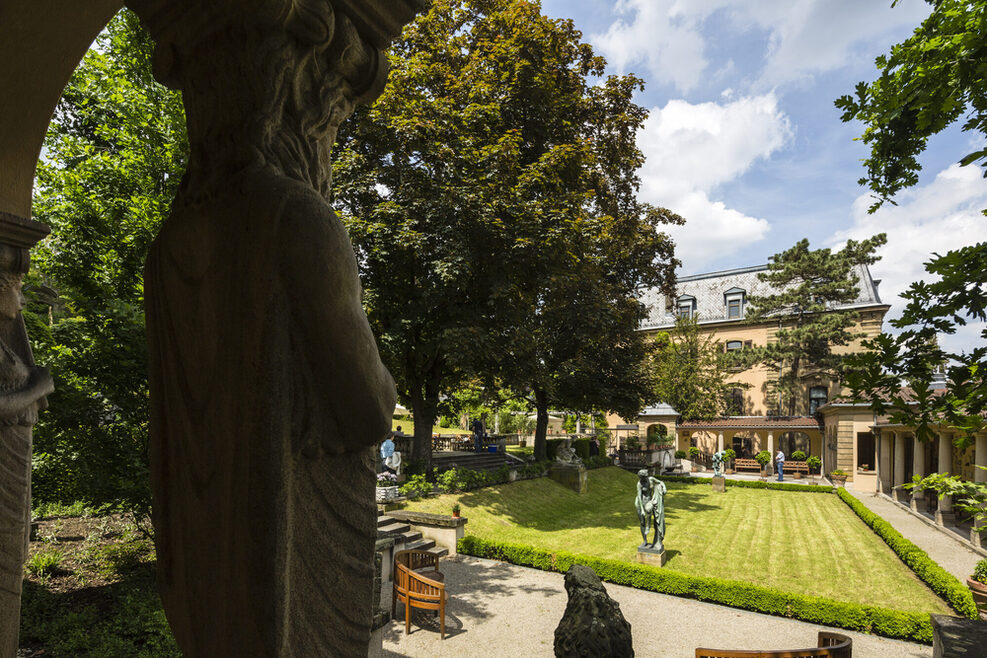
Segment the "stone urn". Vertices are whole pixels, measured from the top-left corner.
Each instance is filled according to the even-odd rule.
[[[376,489],[376,502],[387,502],[396,499],[398,496],[398,486],[385,486],[381,487],[379,485]]]
[[[834,486],[844,486],[846,482],[847,478],[847,474],[835,474],[831,473],[829,476],[830,481],[832,482]]]
[[[978,608],[981,619],[987,621],[987,585],[975,580],[971,577],[968,577],[966,582],[971,591],[974,601]]]

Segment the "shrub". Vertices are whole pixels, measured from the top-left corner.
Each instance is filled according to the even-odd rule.
[[[40,579],[44,580],[48,578],[59,570],[63,556],[59,549],[52,547],[38,552],[31,556],[27,562],[26,567],[29,572]]]
[[[809,468],[815,470],[821,468],[822,462],[820,457],[815,455],[807,457],[806,461]]]
[[[590,459],[590,439],[586,438],[577,439],[572,442],[572,446],[576,454],[585,462]]]
[[[409,477],[405,484],[400,486],[399,491],[401,495],[413,500],[421,497],[431,492],[432,486],[427,480],[425,474],[416,474]]]
[[[987,584],[987,559],[981,559],[976,565],[972,576],[973,580],[983,584]]]
[[[694,446],[689,448],[689,454],[690,458],[694,459],[700,456],[700,450],[696,447]]]
[[[640,442],[637,436],[632,435],[628,437],[624,444],[624,448],[628,450],[638,450],[640,447]]]
[[[549,461],[554,461],[556,458],[558,449],[562,443],[562,439],[546,439],[546,459]]]
[[[841,488],[836,493],[877,535],[881,537],[906,565],[938,595],[951,605],[958,613],[971,619],[977,619],[978,613],[970,591],[951,574],[947,572],[923,551],[903,536],[881,517],[869,509],[845,490]]]
[[[684,459],[687,457],[687,453],[685,451],[681,450],[677,450],[674,455],[676,459]]]
[[[510,563],[563,573],[574,564],[582,564],[593,569],[602,581],[769,614],[794,618],[813,623],[879,634],[889,637],[931,644],[932,632],[930,617],[925,613],[911,613],[873,606],[842,602],[823,598],[786,592],[758,585],[716,578],[687,575],[668,569],[558,551],[554,552],[523,545],[489,541],[468,534],[458,542],[458,551],[466,554],[505,561]]]
[[[806,455],[802,450],[797,450],[791,453],[791,459],[794,461],[806,461]]]
[[[744,488],[765,489],[785,491],[794,491],[820,493],[833,493],[834,488],[828,485],[805,485],[772,481],[748,480],[740,480],[726,479],[726,486]],[[677,482],[691,485],[710,486],[709,480],[702,478],[694,478],[683,476],[662,476],[655,476],[666,482]]]
[[[767,450],[762,450],[755,455],[754,459],[763,467],[767,465],[771,460],[771,455]]]
[[[587,469],[592,469],[609,466],[612,466],[613,462],[610,458],[604,455],[598,455],[583,461]]]
[[[732,449],[728,449],[724,451],[724,462],[733,462],[736,457],[736,452]]]

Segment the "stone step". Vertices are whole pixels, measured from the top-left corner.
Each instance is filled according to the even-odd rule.
[[[387,536],[397,537],[410,530],[410,525],[396,521],[384,526],[379,526],[377,530],[378,537]]]
[[[394,518],[382,512],[378,512],[377,522],[377,526],[379,527],[390,524],[395,522]]]
[[[435,548],[435,541],[431,540],[421,539],[404,545],[401,550],[427,550]]]
[[[449,552],[447,548],[437,546],[427,550],[428,552],[433,554],[439,557],[447,556]]]
[[[408,531],[401,533],[400,536],[406,547],[422,538],[421,532],[413,530],[408,530]]]

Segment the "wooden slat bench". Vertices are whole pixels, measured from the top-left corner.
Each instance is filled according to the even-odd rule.
[[[744,469],[752,469],[758,472],[761,472],[761,465],[757,461],[753,459],[738,458],[734,460],[734,469],[738,471]]]
[[[784,473],[803,473],[807,476],[809,471],[807,462],[803,461],[784,461]]]
[[[818,635],[816,648],[788,650],[769,650],[757,651],[696,648],[695,653],[695,658],[817,658],[821,657],[830,658],[852,658],[852,638],[836,633],[820,631]]]
[[[444,575],[438,569],[438,556],[426,551],[416,550],[405,550],[395,554],[394,560],[392,606],[391,614],[393,619],[397,602],[404,604],[405,634],[410,633],[411,608],[416,608],[438,611],[440,619],[440,633],[443,640],[445,633],[445,609],[448,598],[445,588]]]

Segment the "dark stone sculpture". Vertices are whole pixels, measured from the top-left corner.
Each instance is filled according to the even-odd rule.
[[[716,451],[712,456],[712,465],[714,472],[714,477],[720,477],[723,473],[723,465],[724,461],[725,451]]]
[[[642,469],[638,472],[637,495],[635,501],[635,506],[639,519],[643,541],[642,546],[652,549],[656,552],[664,551],[663,542],[665,531],[664,496],[666,492],[666,487],[664,483],[656,478],[649,476],[648,469]],[[654,530],[654,536],[651,542],[648,542],[647,535],[653,524]]]
[[[23,565],[28,553],[31,516],[30,478],[31,474],[32,429],[38,418],[38,412],[46,406],[45,397],[53,391],[52,379],[47,369],[35,366],[21,314],[24,301],[21,291],[21,280],[29,265],[28,248],[48,232],[46,226],[0,212],[0,656],[15,656],[18,645],[20,598],[23,576]]]
[[[554,648],[556,657],[612,658],[633,656],[631,626],[624,618],[617,603],[610,598],[598,576],[589,567],[579,564],[571,566],[565,577],[565,586],[568,596],[567,607],[555,632]]]
[[[366,655],[372,626],[375,522],[373,446],[389,432],[395,394],[393,381],[381,362],[362,306],[357,264],[344,228],[327,203],[330,180],[329,155],[338,125],[358,103],[375,99],[387,79],[384,49],[421,5],[411,0],[131,0],[156,43],[155,73],[162,81],[183,91],[191,149],[188,169],[170,215],[150,251],[144,275],[150,374],[150,455],[159,591],[175,637],[186,656],[309,656]]]

